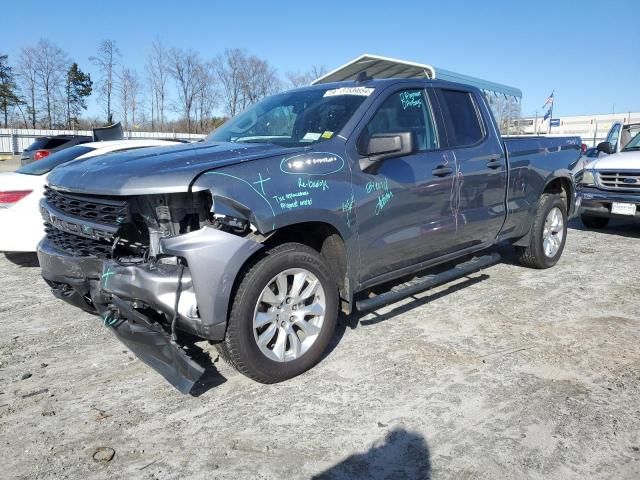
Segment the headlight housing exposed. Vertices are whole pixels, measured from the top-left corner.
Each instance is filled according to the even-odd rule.
[[[595,184],[595,171],[591,170],[585,170],[583,173],[581,183],[584,186],[594,186]]]

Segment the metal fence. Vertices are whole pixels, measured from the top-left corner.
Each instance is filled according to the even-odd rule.
[[[88,130],[57,130],[35,129],[6,129],[0,128],[0,153],[6,153],[19,154],[33,142],[36,138],[44,136],[63,135],[92,135],[92,131]],[[206,135],[200,134],[195,134],[168,132],[154,132],[124,131],[124,138],[129,139],[175,139],[191,141],[196,141],[205,138]]]

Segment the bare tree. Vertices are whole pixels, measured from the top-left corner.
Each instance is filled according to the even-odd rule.
[[[147,61],[147,72],[149,77],[151,89],[151,107],[152,111],[151,118],[153,129],[155,120],[159,123],[162,129],[165,121],[165,103],[167,94],[166,90],[167,80],[170,74],[168,66],[168,56],[167,52],[159,39],[152,41],[151,51],[149,51]]]
[[[195,117],[198,123],[198,129],[200,133],[206,133],[211,130],[210,120],[213,118],[213,112],[217,102],[215,75],[215,65],[211,62],[206,62],[201,65],[197,72],[200,88],[195,100]]]
[[[500,132],[504,134],[510,134],[513,126],[513,122],[521,117],[521,105],[515,97],[508,97],[502,94],[488,93],[486,97],[499,127]]]
[[[255,103],[264,97],[280,90],[280,81],[277,76],[276,70],[270,66],[267,61],[252,55],[244,58],[242,62],[241,80],[242,90],[242,109]]]
[[[309,85],[315,80],[328,73],[325,67],[321,65],[314,65],[307,71],[302,73],[298,72],[287,72],[285,76],[289,82],[291,88],[296,88]]]
[[[194,102],[202,87],[201,81],[202,77],[200,73],[203,66],[198,54],[192,50],[172,49],[169,53],[169,71],[174,79],[178,90],[179,104],[179,109],[187,121],[188,133],[191,133],[191,127],[192,111]]]
[[[120,52],[116,44],[115,40],[104,40],[99,44],[97,56],[92,56],[88,59],[100,69],[102,76],[99,85],[99,89],[103,98],[106,100],[105,111],[108,123],[113,123],[112,100],[112,94],[115,88],[115,81],[116,77],[115,72],[121,56]]]
[[[65,74],[67,69],[68,60],[66,54],[58,47],[47,40],[41,39],[38,43],[35,49],[35,74],[38,88],[43,96],[47,117],[48,128],[53,128],[55,114],[59,109],[59,104],[63,97],[61,93],[64,85]]]
[[[215,63],[217,76],[222,90],[222,97],[226,113],[230,116],[234,116],[238,113],[239,105],[242,96],[243,66],[245,55],[241,49],[226,49],[224,53],[217,58]]]
[[[222,98],[227,115],[233,116],[245,108],[255,103],[264,97],[280,90],[282,86],[275,69],[265,60],[253,55],[249,55],[241,49],[227,49],[224,54],[216,59],[215,66],[218,79],[222,89]]]
[[[140,82],[135,70],[123,67],[118,74],[118,91],[120,99],[120,103],[123,123],[125,130],[129,130],[136,125],[136,114],[138,110],[140,91]]]
[[[17,72],[19,76],[23,91],[27,92],[28,99],[27,111],[32,128],[36,128],[37,107],[36,104],[37,82],[36,67],[36,48],[29,46],[21,48],[19,62],[17,68]]]

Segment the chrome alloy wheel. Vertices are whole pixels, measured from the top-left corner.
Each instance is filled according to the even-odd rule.
[[[561,247],[564,235],[564,221],[562,212],[558,207],[554,207],[549,212],[545,220],[543,232],[543,249],[546,256],[551,258],[555,256]]]
[[[254,338],[260,350],[267,358],[279,362],[287,362],[299,358],[314,344],[320,333],[325,318],[326,302],[325,292],[318,278],[308,270],[300,268],[294,268],[283,271],[271,279],[261,293],[254,311],[253,326]]]

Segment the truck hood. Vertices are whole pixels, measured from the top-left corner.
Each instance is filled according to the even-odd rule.
[[[110,153],[86,159],[79,159],[52,170],[48,177],[49,185],[60,190],[88,194],[121,196],[166,193],[187,192],[194,178],[202,172],[228,165],[288,153],[292,153],[302,149],[285,148],[268,144],[249,144],[219,142],[215,143],[185,144],[165,147],[157,147]]]
[[[640,170],[640,151],[629,151],[625,152],[621,152],[595,159],[591,162],[584,167],[588,169],[605,170]]]

